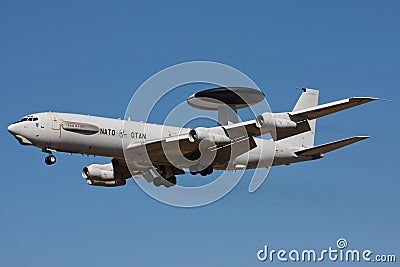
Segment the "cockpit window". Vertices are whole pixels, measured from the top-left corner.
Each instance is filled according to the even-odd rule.
[[[30,121],[38,121],[38,118],[36,117],[26,117],[22,118],[19,122]]]

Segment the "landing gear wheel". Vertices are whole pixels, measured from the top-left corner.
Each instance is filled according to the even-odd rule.
[[[153,184],[157,187],[161,186],[163,183],[163,178],[159,177],[155,177],[153,180]]]
[[[56,163],[56,157],[53,155],[52,154],[48,155],[45,159],[45,163],[48,165],[52,165]]]
[[[206,176],[211,174],[213,173],[213,169],[212,166],[208,166],[208,167],[200,171],[200,173],[202,176]]]
[[[177,177],[173,176],[169,178],[162,178],[163,182],[163,185],[167,188],[172,187],[170,186],[175,186],[177,181],[176,182],[176,178]]]
[[[171,177],[167,179],[166,178],[167,183],[171,184],[172,186],[176,185],[177,181],[175,176],[173,176]]]
[[[192,166],[191,170],[190,168],[189,170],[191,175],[195,175],[200,174],[203,176],[205,176],[209,175],[213,173],[213,168],[211,165],[209,166],[204,169],[197,171],[197,170],[202,168],[199,166]]]

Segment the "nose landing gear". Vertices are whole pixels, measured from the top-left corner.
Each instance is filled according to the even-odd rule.
[[[52,165],[56,163],[56,157],[51,153],[53,152],[47,149],[42,149],[42,152],[46,153],[49,155],[45,157],[45,163],[48,165]]]
[[[45,158],[45,163],[48,165],[52,165],[56,163],[56,157],[52,154],[51,154],[46,157]]]

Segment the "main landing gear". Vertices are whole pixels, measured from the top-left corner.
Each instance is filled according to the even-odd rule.
[[[167,188],[171,187],[172,186],[176,185],[177,181],[175,176],[169,178],[159,177],[155,177],[153,181],[153,184],[158,187],[162,185],[163,185]]]
[[[199,173],[203,176],[211,175],[213,172],[213,167],[211,166],[209,166],[204,169],[200,171],[191,171],[189,172],[193,175],[197,175]]]
[[[171,167],[159,166],[157,167],[157,171],[161,177],[155,177],[153,181],[153,184],[158,187],[162,185],[163,185],[167,188],[176,185],[177,181],[176,177]]]
[[[49,155],[45,157],[45,163],[48,165],[52,165],[56,163],[56,158],[52,153],[51,151],[47,149],[43,149],[42,151],[49,154]]]

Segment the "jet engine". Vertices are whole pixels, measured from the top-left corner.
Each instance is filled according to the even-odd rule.
[[[93,164],[83,168],[82,173],[82,177],[85,179],[106,180],[104,181],[114,180],[114,172],[113,168],[112,163],[108,163],[110,164]]]
[[[108,187],[121,186],[126,184],[126,180],[119,178],[122,176],[116,174],[112,163],[107,164],[93,164],[83,168],[82,173],[82,177],[86,180],[87,184],[97,186],[104,186]]]
[[[222,127],[218,127],[208,128],[198,127],[198,128],[190,130],[189,135],[189,141],[192,142],[200,141],[206,139],[211,141],[216,144],[224,144],[229,143],[232,141],[231,140],[227,135]]]
[[[284,130],[286,129],[288,130],[293,129],[297,127],[297,123],[291,120],[288,114],[281,114],[283,113],[274,114],[267,112],[257,116],[256,121],[256,127],[262,129],[267,129],[271,131],[275,128],[280,130]]]

